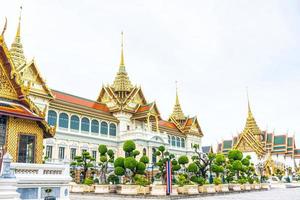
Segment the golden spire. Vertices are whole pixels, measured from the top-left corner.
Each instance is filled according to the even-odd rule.
[[[258,126],[257,125],[256,121],[251,111],[250,102],[248,93],[248,89],[247,88],[247,93],[248,109],[248,116],[246,122],[245,129],[244,127],[244,132],[247,131],[251,131],[254,135],[258,135],[262,133],[261,132]]]
[[[21,19],[22,5],[20,8],[20,12],[18,25],[16,35],[14,41],[11,46],[10,53],[15,66],[17,69],[21,67],[26,64],[26,60],[24,55],[23,46],[22,46],[20,33],[21,29]]]
[[[176,120],[184,120],[187,118],[184,115],[183,110],[182,112],[181,106],[179,102],[178,90],[177,85],[177,80],[176,82],[176,97],[175,104],[173,110],[173,112],[170,117],[171,119],[171,117],[175,119]]]
[[[119,70],[115,78],[114,82],[112,86],[116,92],[127,92],[131,91],[132,87],[133,87],[130,81],[125,68],[124,59],[124,54],[123,49],[124,45],[123,32],[121,34],[121,58],[119,68]]]

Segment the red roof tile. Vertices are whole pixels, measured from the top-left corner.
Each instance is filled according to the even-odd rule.
[[[8,102],[1,101],[0,104],[0,115],[4,115],[16,117],[28,119],[39,121],[43,120],[42,118],[33,113],[29,110],[25,108],[25,107],[21,105],[16,103]]]
[[[74,104],[75,104],[86,107],[98,110],[105,112],[110,112],[108,107],[104,104],[99,103],[94,101],[89,100],[79,97],[74,96],[72,95],[57,91],[53,90],[52,91],[57,101],[58,100],[59,100]]]
[[[137,111],[137,113],[142,112],[149,111],[150,107],[149,105],[143,105],[142,107],[141,105]]]
[[[168,128],[177,129],[176,125],[173,123],[168,121],[160,120],[159,122],[159,126],[167,127]]]

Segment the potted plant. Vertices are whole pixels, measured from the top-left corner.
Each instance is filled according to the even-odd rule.
[[[140,179],[134,179],[134,178],[137,174],[141,175],[145,175],[146,163],[150,160],[145,158],[145,155],[143,156],[144,158],[139,161],[136,160],[136,155],[137,157],[140,153],[136,148],[135,143],[131,140],[127,140],[129,141],[125,141],[123,145],[123,149],[125,153],[125,158],[121,157],[119,157],[115,160],[114,165],[114,171],[115,175],[119,176],[123,176],[123,183],[127,183],[128,184],[119,185],[117,188],[117,193],[122,194],[138,194],[138,190],[139,186],[137,185],[136,185],[135,181]]]
[[[74,159],[76,160],[70,164],[73,167],[77,169],[75,170],[80,170],[83,176],[82,182],[83,184],[84,185],[80,184],[77,186],[72,185],[72,192],[88,192],[93,191],[93,185],[92,187],[93,181],[89,176],[88,178],[88,171],[92,169],[94,166],[93,162],[96,160],[91,156],[89,152],[85,151],[83,152],[82,152],[81,156],[76,156]]]
[[[98,150],[100,154],[100,160],[99,164],[100,170],[100,177],[99,184],[97,185],[95,185],[95,193],[109,193],[110,191],[110,186],[108,183],[107,177],[106,176],[108,173],[108,166],[109,164],[114,162],[114,154],[113,150],[109,149],[107,149],[106,145],[99,145]]]

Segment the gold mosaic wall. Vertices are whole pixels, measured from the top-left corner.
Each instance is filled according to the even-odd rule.
[[[30,120],[9,117],[7,131],[7,140],[6,142],[7,150],[13,158],[13,162],[17,162],[18,151],[19,135],[21,134],[25,134],[32,135],[36,136],[35,153],[35,163],[37,163],[41,164],[43,161],[42,157],[43,155],[43,130],[38,126],[37,122]]]

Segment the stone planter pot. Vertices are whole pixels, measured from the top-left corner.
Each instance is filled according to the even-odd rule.
[[[215,185],[215,188],[216,192],[229,192],[229,188],[228,184],[221,184],[219,185]]]
[[[177,190],[178,192],[178,194],[187,194],[186,188],[185,188],[182,186],[178,186]]]
[[[215,185],[213,184],[206,184],[208,185],[203,185],[203,192],[206,193],[215,193],[216,192],[215,187]]]
[[[270,189],[270,184],[268,183],[261,183],[261,189],[271,190]]]
[[[255,184],[254,185],[254,189],[257,190],[261,189],[261,184],[257,183]]]
[[[109,185],[109,192],[112,193],[116,193],[117,189],[117,185]]]
[[[151,190],[150,194],[153,195],[166,195],[166,185],[153,185],[151,186]]]
[[[136,185],[118,185],[117,188],[117,190],[116,190],[118,194],[133,195],[137,195],[138,193],[138,187],[140,186]]]
[[[251,185],[249,184],[243,184],[241,187],[241,189],[247,191],[251,190]]]
[[[75,184],[71,185],[71,192],[78,193],[83,193],[84,191],[84,185],[80,184]]]
[[[229,184],[229,189],[235,191],[241,191],[241,185],[239,184]]]
[[[82,185],[84,192],[94,192],[94,185]]]
[[[95,193],[106,194],[110,192],[110,185],[95,185],[95,192],[94,190]]]
[[[138,186],[137,193],[140,194],[145,194],[143,195],[148,194],[150,193],[150,186]]]
[[[178,195],[178,187],[180,186],[176,185],[172,185],[172,190],[171,195]]]
[[[195,194],[199,194],[198,187],[197,185],[184,185],[183,187],[187,194],[191,195]]]
[[[203,185],[199,185],[198,188],[199,193],[204,193],[204,189]]]

